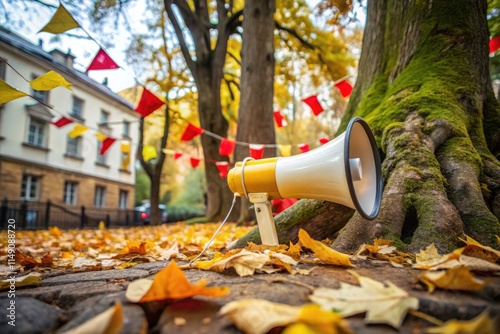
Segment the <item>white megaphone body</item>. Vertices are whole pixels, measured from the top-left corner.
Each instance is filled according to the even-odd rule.
[[[270,199],[287,198],[307,198],[335,202],[357,210],[362,217],[371,220],[377,216],[380,208],[383,186],[380,158],[373,134],[365,121],[359,117],[351,120],[345,132],[329,142],[311,151],[293,156],[255,160],[246,159],[242,162],[238,162],[228,175],[227,182],[232,192],[248,198],[254,205],[262,243],[268,245],[278,245],[278,239],[271,209]]]

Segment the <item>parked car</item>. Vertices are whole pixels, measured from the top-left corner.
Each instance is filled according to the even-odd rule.
[[[137,221],[145,225],[149,225],[151,221],[151,205],[148,203],[141,205],[134,208],[136,220]],[[168,221],[168,213],[167,213],[165,205],[159,203],[159,207],[161,215],[161,223],[167,223]]]

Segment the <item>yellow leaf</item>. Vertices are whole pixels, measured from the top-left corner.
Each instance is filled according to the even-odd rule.
[[[50,71],[30,81],[30,84],[33,89],[40,91],[46,91],[51,90],[57,87],[61,86],[71,91],[71,84],[67,81],[59,74],[53,71]]]
[[[85,133],[89,130],[89,128],[83,125],[79,124],[75,124],[74,128],[69,132],[68,131],[68,136],[71,138],[75,138],[79,137]]]
[[[462,266],[456,268],[452,268],[445,271],[433,272],[428,271],[423,273],[419,279],[428,286],[430,292],[434,291],[436,287],[443,289],[452,290],[474,291],[482,289],[485,284],[485,282],[475,279],[468,269]]]
[[[138,263],[132,262],[125,262],[117,266],[115,266],[115,269],[125,269],[133,267]]]
[[[256,269],[262,269],[270,259],[268,255],[264,254],[250,252],[245,249],[243,249],[236,254],[229,252],[225,255],[217,253],[211,261],[195,261],[195,264],[199,269],[208,270],[219,272],[223,272],[225,269],[233,267],[240,276],[244,276],[253,275]]]
[[[40,282],[42,279],[41,275],[38,273],[33,272],[27,275],[17,277],[11,280],[11,279],[0,280],[0,290],[9,289],[12,284],[16,287],[20,287],[34,285]]]
[[[145,145],[142,150],[142,154],[145,161],[149,161],[156,158],[157,157],[157,153],[155,147],[151,145]]]
[[[426,329],[426,333],[433,334],[494,334],[496,333],[494,321],[488,316],[488,309],[483,312],[475,318],[468,321],[464,321],[453,319],[448,321],[444,324],[440,326]]]
[[[141,279],[130,283],[127,289],[126,294],[127,299],[132,302],[146,302],[158,300],[179,299],[189,298],[195,296],[199,296],[218,297],[223,296],[229,293],[229,288],[225,287],[206,287],[206,283],[203,279],[194,284],[190,283],[182,271],[177,265],[175,261],[171,261],[168,266],[156,274],[153,280]]]
[[[476,246],[486,251],[494,254],[495,256],[492,260],[493,262],[497,261],[500,257],[500,251],[498,251],[489,246],[485,246],[481,244],[472,238],[468,236],[466,236],[466,240],[464,240],[460,238],[458,238],[467,244],[464,251],[467,254],[465,255],[474,256],[467,252],[468,250],[468,246]]]
[[[324,310],[337,310],[341,316],[346,317],[366,312],[365,322],[369,323],[382,323],[387,324],[395,328],[399,328],[406,314],[409,309],[418,309],[419,302],[417,298],[410,297],[406,291],[396,286],[390,282],[382,283],[360,275],[355,272],[350,270],[349,272],[358,278],[360,286],[356,286],[341,282],[340,289],[320,288],[315,289],[312,295],[309,297],[312,302],[319,304]]]
[[[100,221],[98,227],[99,230],[105,230],[106,228],[105,222],[104,221]]]
[[[316,333],[323,334],[346,333],[351,333],[346,323],[339,315],[332,312],[322,310],[318,305],[310,304],[302,306],[292,306],[284,304],[275,303],[262,299],[243,299],[231,302],[222,307],[219,313],[229,318],[234,325],[244,332],[250,334],[263,334],[269,332],[272,328],[291,325],[288,331],[283,333]],[[307,329],[309,332],[297,331],[301,329]],[[293,324],[303,324],[300,326],[293,326]]]
[[[28,94],[18,90],[14,88],[9,85],[4,81],[0,78],[0,104],[3,104],[8,102],[25,96],[29,96]]]
[[[350,262],[349,255],[338,252],[318,241],[312,239],[306,231],[301,228],[298,233],[299,240],[304,247],[311,249],[314,253],[314,255],[324,263],[341,266],[345,266],[356,267]]]
[[[69,331],[65,332],[65,334],[86,334],[90,333],[95,334],[117,334],[121,332],[124,322],[124,317],[122,307],[120,301],[112,307],[92,318],[87,321],[79,326]]]
[[[79,28],[80,26],[61,3],[51,19],[39,32],[44,31],[49,33],[58,34],[62,33],[75,28]]]
[[[318,334],[318,332],[308,325],[304,323],[295,323],[286,327],[281,333],[282,334]]]
[[[51,234],[56,237],[60,237],[62,235],[62,231],[56,226],[51,226],[53,227],[49,227],[49,230],[50,234]]]

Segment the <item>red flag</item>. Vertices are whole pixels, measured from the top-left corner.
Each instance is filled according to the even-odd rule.
[[[226,178],[228,174],[229,168],[229,163],[226,161],[220,161],[215,163],[219,171],[219,176],[222,178]]]
[[[74,121],[64,116],[62,116],[57,119],[57,120],[49,122],[54,125],[58,128],[60,128],[66,125],[73,123]]]
[[[500,47],[500,35],[499,35],[490,39],[489,44],[489,53],[493,53],[497,51]]]
[[[191,157],[190,160],[191,166],[194,168],[196,168],[199,164],[201,160],[202,159]]]
[[[233,153],[234,149],[236,143],[226,138],[223,138],[220,145],[219,150],[219,154],[222,156],[229,156]]]
[[[181,141],[189,141],[193,139],[195,137],[203,133],[204,130],[200,128],[193,126],[192,124],[188,123],[188,125],[184,131],[181,137]]]
[[[249,147],[250,152],[250,156],[255,159],[261,159],[263,156],[264,149],[264,145],[260,144],[250,144]]]
[[[181,156],[182,158],[183,153],[175,152],[174,155],[174,160],[176,160],[180,158]]]
[[[276,123],[278,128],[280,128],[287,125],[287,121],[286,120],[282,114],[279,110],[275,110],[273,114],[274,115],[274,119]]]
[[[298,145],[298,147],[302,153],[308,152],[309,150],[309,144],[307,143],[302,143]]]
[[[329,142],[329,137],[327,136],[323,136],[325,137],[322,137],[318,139],[321,145],[322,144],[327,144],[325,143]]]
[[[102,155],[106,153],[106,152],[116,140],[115,138],[108,137],[101,142],[101,146],[99,154]]]
[[[315,116],[318,116],[321,112],[325,111],[324,110],[319,101],[316,95],[314,95],[301,100],[305,103],[310,107]]]
[[[342,97],[346,98],[346,97],[350,96],[351,93],[353,89],[352,85],[346,80],[345,79],[335,83],[334,85],[339,91],[342,96]]]
[[[88,67],[86,71],[95,70],[116,69],[120,67],[120,66],[115,63],[103,49],[100,49]]]
[[[141,98],[137,106],[134,110],[138,112],[142,117],[146,117],[159,108],[166,103],[162,101],[158,98],[158,97],[145,88],[144,88],[142,93]]]

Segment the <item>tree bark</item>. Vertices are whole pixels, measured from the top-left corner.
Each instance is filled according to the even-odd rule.
[[[186,0],[165,0],[165,10],[173,26],[188,67],[192,74],[198,91],[198,111],[201,127],[221,137],[227,137],[228,122],[222,114],[220,95],[225,60],[229,36],[234,32],[239,22],[240,13],[234,13],[232,7],[222,0],[216,0],[217,23],[213,24],[210,20],[209,5],[207,1],[194,1],[194,10]],[[221,220],[228,211],[233,196],[226,184],[225,180],[220,178],[219,173],[214,163],[228,159],[219,155],[218,148],[221,141],[207,135],[202,135],[201,140],[203,150],[207,192],[207,204],[206,221],[214,221]],[[187,45],[178,17],[173,10],[174,5],[178,9],[185,25],[192,37],[195,49],[196,58],[193,58]],[[210,36],[212,30],[217,30],[217,36],[215,46],[212,45]]]
[[[398,0],[368,1],[367,19],[357,80],[339,134],[353,116],[361,116],[371,125],[383,158],[382,168],[385,185],[380,213],[374,221],[367,221],[357,213],[342,222],[336,223],[341,232],[333,244],[334,248],[343,251],[354,251],[361,243],[371,243],[375,237],[390,239],[401,249],[417,251],[433,242],[442,253],[460,246],[459,238],[468,235],[486,245],[498,247],[495,235],[500,235],[500,144],[500,107],[494,96],[489,75],[488,43],[489,35],[486,20],[487,0],[434,1]],[[319,211],[311,210],[304,214],[296,211],[301,216],[297,224],[306,222],[318,216]],[[292,230],[287,222],[277,219],[278,230]],[[330,229],[318,238],[333,236]],[[311,223],[305,226],[306,230],[317,228]]]
[[[236,140],[242,142],[250,143],[275,144],[275,133],[273,117],[274,73],[275,60],[274,55],[274,23],[273,16],[275,9],[275,0],[256,0],[245,3],[244,14],[241,59],[241,85],[240,104],[238,120],[238,129]],[[236,145],[234,159],[240,161],[249,156],[249,146]],[[248,202],[245,198],[241,200],[241,215],[238,221],[245,221],[249,219]],[[266,147],[264,151],[264,157],[271,157],[276,155],[276,148]]]

